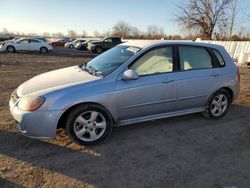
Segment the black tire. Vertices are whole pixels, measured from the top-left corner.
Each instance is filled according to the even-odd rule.
[[[95,49],[95,51],[96,53],[101,54],[103,52],[103,48],[101,46],[97,46]]]
[[[48,53],[48,49],[45,47],[41,47],[40,49],[40,53],[44,54]]]
[[[15,47],[11,46],[8,46],[6,49],[7,52],[10,53],[15,53],[16,52]]]
[[[72,45],[70,45],[69,48],[72,49],[75,47]]]
[[[66,119],[66,131],[70,138],[75,142],[82,145],[91,145],[96,144],[108,137],[112,130],[113,125],[113,121],[112,117],[108,111],[107,113],[107,110],[101,106],[93,104],[88,104],[86,105],[81,105],[76,107],[71,110]],[[87,113],[90,111],[95,111],[101,114],[102,114],[105,119],[106,127],[103,131],[104,131],[101,136],[97,139],[92,141],[87,141],[82,138],[81,140],[76,134],[75,131],[75,123],[77,118],[86,112]],[[86,132],[85,134],[89,134],[90,137],[90,133]],[[84,125],[83,124],[81,129],[83,129]],[[94,131],[98,131],[96,128]],[[88,122],[90,121],[88,120],[87,120]]]
[[[230,104],[232,100],[228,91],[224,89],[220,89],[212,95],[209,99],[206,107],[206,111],[203,112],[202,115],[207,118],[216,120],[221,118],[225,116],[228,111]],[[215,105],[213,102],[214,100],[215,102],[218,97],[219,96],[224,96],[223,99],[224,97],[223,101],[219,102],[216,103],[222,103],[220,104],[218,104],[218,107],[217,106],[217,104]],[[216,108],[218,108],[220,108],[222,110],[220,114],[219,111],[217,109],[218,113],[216,116]],[[222,105],[223,102],[226,103],[227,100],[227,104],[225,108],[224,110],[224,107]]]

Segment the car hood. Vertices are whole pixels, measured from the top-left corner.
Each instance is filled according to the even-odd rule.
[[[43,90],[54,90],[59,89],[73,85],[81,83],[84,83],[96,80],[101,78],[89,74],[88,72],[84,71],[77,66],[73,66],[71,67],[65,68],[52,71],[38,75],[25,82],[17,88],[17,93],[20,97],[29,94]]]

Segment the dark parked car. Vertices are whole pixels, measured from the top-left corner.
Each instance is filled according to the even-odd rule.
[[[65,44],[65,43],[73,41],[71,39],[65,38],[64,39],[60,39],[56,41],[48,43],[54,47],[59,46],[64,46]]]
[[[103,39],[102,40],[88,43],[88,45],[87,49],[93,52],[100,53],[101,53],[106,50],[110,49],[119,44],[122,43],[121,38],[119,37],[107,37]]]

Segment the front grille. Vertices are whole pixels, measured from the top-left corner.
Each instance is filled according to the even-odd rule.
[[[14,103],[20,98],[17,93],[17,90],[16,90],[12,93],[11,98],[12,102]]]

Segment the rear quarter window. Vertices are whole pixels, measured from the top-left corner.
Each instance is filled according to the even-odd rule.
[[[217,50],[213,49],[213,52],[217,59],[220,67],[221,67],[225,66],[225,62],[222,56]]]

